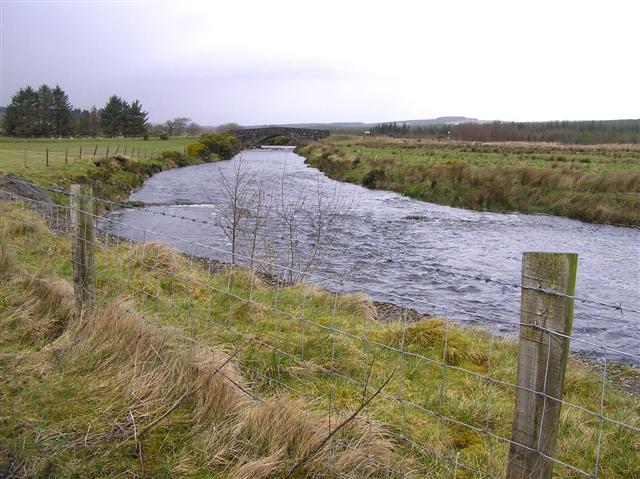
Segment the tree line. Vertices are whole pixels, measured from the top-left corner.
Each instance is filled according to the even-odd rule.
[[[411,126],[404,123],[382,123],[375,126],[371,131],[373,135],[418,138],[445,139],[488,142],[495,141],[516,141],[557,142],[571,144],[628,143],[636,144],[640,142],[640,119],[634,120],[582,121],[515,122],[498,122],[476,123],[446,124],[426,126]]]
[[[3,120],[3,129],[7,135],[27,137],[102,136],[114,137],[119,136],[144,136],[148,129],[148,114],[137,99],[130,103],[113,94],[100,110],[94,106],[90,110],[73,108],[67,94],[57,85],[53,88],[42,84],[37,90],[29,86],[19,89],[13,96],[9,105],[4,109]]]

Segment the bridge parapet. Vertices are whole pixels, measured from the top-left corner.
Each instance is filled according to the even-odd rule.
[[[291,139],[295,144],[299,146],[328,137],[331,133],[327,130],[284,127],[266,127],[262,128],[251,128],[234,130],[229,132],[240,139],[243,148],[252,148],[260,145],[270,138],[278,136],[284,136]]]

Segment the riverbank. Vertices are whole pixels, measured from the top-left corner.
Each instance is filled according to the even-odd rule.
[[[484,211],[542,213],[572,218],[590,222],[640,227],[640,145],[608,145],[586,146],[527,143],[482,143],[426,141],[383,138],[333,137],[296,150],[311,164],[333,179],[359,184],[369,188],[392,190],[423,201]]]
[[[93,187],[95,196],[109,200],[126,200],[131,192],[140,187],[147,178],[158,172],[177,167],[199,164],[204,161],[182,154],[186,144],[195,140],[187,138],[171,139],[166,141],[158,140],[126,139],[76,140],[69,139],[54,140],[0,138],[0,176],[12,174],[41,186],[52,188],[66,189],[72,183],[88,184]],[[63,202],[66,197],[54,195],[56,201]]]
[[[357,427],[340,438],[365,449],[370,460],[347,460],[346,450],[327,448],[326,454],[344,453],[341,474],[356,477],[386,477],[388,471],[376,469],[374,459],[420,476],[449,477],[449,465],[433,456],[424,456],[396,439],[398,433],[467,464],[479,465],[500,476],[508,450],[501,445],[492,445],[492,464],[487,466],[488,445],[484,436],[409,406],[400,407],[394,398],[401,394],[404,400],[483,429],[489,423],[493,433],[509,437],[513,408],[513,389],[485,383],[490,361],[493,380],[515,382],[515,343],[476,329],[463,329],[435,318],[418,319],[404,330],[401,320],[378,321],[381,308],[362,295],[333,295],[309,285],[274,285],[240,269],[202,267],[174,250],[154,244],[119,242],[96,250],[99,313],[83,328],[69,319],[71,246],[67,237],[53,234],[41,218],[14,205],[3,205],[0,218],[2,244],[0,298],[0,366],[4,380],[0,393],[7,412],[0,420],[4,467],[34,475],[45,472],[59,477],[109,475],[131,471],[148,475],[239,477],[267,477],[256,465],[270,463],[272,476],[281,474],[305,453],[299,432],[279,433],[247,419],[235,424],[228,421],[235,417],[256,419],[254,406],[231,412],[224,405],[246,402],[247,393],[221,388],[225,381],[215,379],[207,393],[178,401],[201,383],[202,372],[185,369],[189,365],[220,364],[220,354],[236,354],[227,373],[250,394],[277,405],[264,413],[290,425],[304,416],[325,425],[328,402],[344,415],[355,409],[362,393],[360,385],[372,360],[370,388],[375,389],[400,366],[399,356],[391,350],[360,341],[360,337],[409,352],[402,362],[402,370],[368,408],[368,439],[359,438]],[[586,419],[579,409],[564,409],[558,445],[558,458],[587,471],[593,467],[600,421]],[[632,477],[640,473],[636,437],[627,429],[607,426],[603,431],[600,474],[609,477]],[[567,375],[565,401],[599,411],[602,379],[596,371],[572,357]],[[636,398],[609,385],[605,392],[607,417],[640,426]],[[446,402],[441,403],[441,360],[460,369],[447,372]],[[215,436],[243,448],[241,456],[221,447]],[[140,440],[133,438],[134,427],[142,431],[161,418]],[[111,304],[126,301],[129,313],[118,313]],[[329,456],[320,455],[311,467],[322,468]],[[319,469],[304,469],[297,478],[317,474]],[[557,477],[571,477],[571,472],[557,467]],[[203,361],[203,351],[214,351],[215,358]],[[233,426],[243,434],[228,435]],[[175,411],[162,417],[176,402]],[[347,334],[334,335],[333,327]],[[243,466],[246,476],[237,475]]]

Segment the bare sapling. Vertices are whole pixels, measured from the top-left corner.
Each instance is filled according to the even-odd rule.
[[[246,242],[247,251],[247,255],[251,269],[255,268],[259,252],[258,248],[260,243],[259,239],[261,237],[271,213],[271,198],[266,194],[266,190],[262,180],[256,180],[251,198],[251,202],[252,208],[249,209],[249,216],[247,219],[247,229],[243,229],[242,232]]]
[[[225,196],[226,205],[222,210],[220,225],[229,242],[231,250],[231,264],[236,265],[239,254],[240,234],[243,223],[249,215],[250,203],[252,199],[252,184],[255,180],[254,176],[244,161],[242,155],[233,160],[232,172],[229,176],[225,176],[221,169],[220,173],[222,186]]]
[[[286,280],[293,283],[304,281],[316,271],[320,264],[329,258],[352,202],[345,200],[340,193],[337,184],[331,188],[327,188],[318,177],[315,191],[311,193],[304,192],[288,200],[286,196],[292,194],[286,187],[286,171],[281,178],[276,219],[280,224],[280,229],[284,235],[277,258],[278,262],[286,267]]]
[[[278,276],[290,283],[305,281],[329,256],[353,202],[345,201],[336,185],[328,189],[319,177],[314,191],[295,191],[287,185],[286,170],[282,173],[278,190],[271,194],[268,186],[254,173],[243,158],[240,156],[233,160],[231,173],[225,174],[220,170],[224,202],[220,217],[220,226],[228,240],[231,251],[231,265],[242,263],[263,273]]]

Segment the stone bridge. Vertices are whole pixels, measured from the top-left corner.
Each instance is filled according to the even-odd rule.
[[[314,141],[317,141],[330,135],[329,130],[283,127],[265,127],[261,128],[249,128],[230,131],[230,133],[240,139],[243,148],[252,148],[257,147],[263,144],[267,144],[269,139],[279,136],[283,136],[291,139],[290,143],[298,146],[307,144]]]

